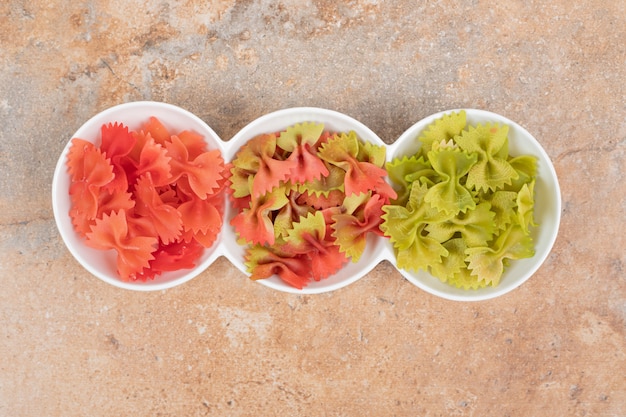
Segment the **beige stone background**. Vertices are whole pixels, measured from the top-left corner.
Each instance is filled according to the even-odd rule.
[[[625,270],[626,2],[605,0],[504,1],[262,0],[230,1],[6,0],[0,6],[0,416],[276,416],[626,416],[626,275]],[[174,289],[147,294],[117,289],[90,275],[72,258],[58,234],[51,210],[51,180],[57,159],[68,140],[84,121],[109,106],[135,100],[165,101],[193,111],[226,140],[253,119],[279,108],[313,105],[341,111],[365,123],[389,144],[422,117],[448,108],[473,107],[497,112],[525,126],[549,152],[559,176],[563,201],[561,230],[553,251],[540,270],[520,288],[495,300],[473,303],[448,302],[417,289],[385,261],[356,283],[333,293],[310,296],[282,294],[250,281],[222,257],[195,279]]]

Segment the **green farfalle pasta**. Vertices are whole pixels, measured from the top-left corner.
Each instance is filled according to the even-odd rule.
[[[471,275],[471,271],[467,267],[465,251],[468,246],[462,238],[454,238],[448,240],[443,244],[444,248],[448,251],[448,255],[443,258],[441,263],[431,265],[431,273],[442,281],[459,288],[468,289],[474,289],[486,287],[485,281],[479,281],[476,277]]]
[[[427,236],[419,235],[411,244],[407,249],[398,252],[396,255],[397,266],[402,269],[408,270],[412,270],[416,272],[421,269],[426,270],[442,262],[442,258],[445,258],[449,253],[442,244]]]
[[[421,155],[426,155],[432,148],[433,143],[437,142],[446,141],[452,139],[461,133],[466,128],[466,112],[462,109],[461,111],[447,114],[436,120],[425,129],[418,139],[422,145],[420,149]]]
[[[531,155],[509,156],[508,126],[490,122],[468,126],[465,111],[447,114],[430,124],[416,140],[421,141],[422,148],[414,154],[397,157],[386,164],[389,177],[399,197],[382,208],[383,212],[381,230],[393,245],[398,267],[410,271],[424,270],[446,283],[459,288],[469,290],[498,285],[509,261],[534,256],[534,246],[530,229],[537,226],[533,218],[535,180],[537,173],[537,158]]]
[[[487,193],[481,194],[482,200],[487,202],[491,205],[490,209],[494,214],[493,222],[497,230],[504,230],[514,221],[517,214],[517,200],[518,192],[499,190],[492,193]]]
[[[467,181],[468,188],[485,191],[492,191],[502,188],[520,176],[507,160],[508,156],[508,126],[487,123],[469,127],[453,140],[464,150],[477,155],[477,161],[468,172]]]
[[[447,255],[447,251],[440,242],[425,234],[424,230],[427,225],[447,220],[450,216],[424,202],[424,198],[427,192],[427,186],[418,182],[413,182],[407,206],[393,205],[383,206],[383,222],[380,226],[381,231],[388,236],[396,251],[397,263],[398,267],[409,270],[427,269],[431,265],[441,262],[441,257]]]
[[[476,163],[477,159],[477,155],[473,153],[469,154],[456,147],[440,146],[435,142],[432,150],[428,152],[428,159],[436,173],[439,175],[440,181],[432,186],[425,195],[424,200],[428,203],[447,214],[457,215],[460,212],[465,212],[469,209],[474,209],[476,204],[470,191],[460,183],[462,179]]]
[[[534,201],[534,188],[535,182],[534,180],[529,183],[523,185],[520,191],[517,195],[517,206],[518,222],[526,234],[528,234],[530,226],[534,226],[538,225],[534,221],[533,217]]]
[[[532,181],[536,177],[537,169],[537,158],[531,155],[522,155],[515,157],[509,157],[509,163],[517,173],[518,177],[509,185],[505,185],[504,189],[519,192],[522,186]]]
[[[426,229],[429,235],[439,241],[444,242],[456,236],[461,237],[469,247],[486,245],[489,241],[493,239],[494,235],[497,230],[494,220],[495,214],[491,209],[491,203],[484,202],[477,205],[474,210],[469,210],[465,213],[459,213],[445,221],[427,224]]]
[[[467,248],[465,252],[467,256],[468,268],[472,271],[471,275],[476,276],[477,280],[485,282],[485,284],[494,286],[498,284],[505,266],[505,262],[509,259],[513,260],[531,257],[534,255],[533,240],[519,224],[513,224],[499,236],[491,246],[471,247]]]
[[[383,206],[383,222],[380,227],[397,249],[404,250],[413,244],[414,240],[419,239],[425,226],[431,223],[436,223],[447,220],[450,217],[429,205],[424,203],[424,197],[427,191],[427,186],[418,182],[414,182],[411,191],[408,202],[406,206],[398,205],[389,205]]]
[[[414,155],[410,157],[405,156],[394,160],[386,164],[386,168],[389,178],[395,186],[397,197],[393,202],[399,205],[405,205],[408,200],[413,181],[418,181],[423,177],[434,177],[437,175],[428,160],[421,156]]]

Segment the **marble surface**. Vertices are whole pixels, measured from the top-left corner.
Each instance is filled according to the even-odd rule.
[[[626,416],[626,317],[625,228],[626,3],[619,1],[405,1],[360,0],[341,2],[327,0],[101,1],[7,0],[0,5],[0,391],[0,416],[205,416],[314,415],[331,416]],[[221,257],[197,278],[175,289],[144,294],[115,288],[90,275],[69,255],[55,226],[51,206],[51,179],[57,159],[73,132],[90,117],[111,105],[138,100],[165,101],[193,111],[226,140],[255,118],[282,107],[317,106],[341,111],[365,123],[389,144],[420,118],[445,109],[472,107],[498,112],[527,128],[550,154],[559,177],[563,201],[561,229],[553,251],[539,271],[520,288],[495,300],[473,303],[447,301],[418,290],[385,261],[358,282],[333,293],[306,296],[279,293],[251,281]]]

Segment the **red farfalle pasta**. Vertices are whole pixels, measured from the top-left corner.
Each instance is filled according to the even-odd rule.
[[[197,240],[205,246],[210,247],[220,231],[222,224],[222,204],[223,198],[219,194],[219,198],[211,197],[204,199],[193,197],[179,206],[178,210],[181,215],[182,223],[185,231],[193,233]]]
[[[110,123],[102,126],[101,131],[101,143],[100,148],[110,161],[113,169],[114,179],[106,185],[106,188],[112,192],[125,192],[128,188],[129,182],[127,174],[130,170],[127,164],[129,162],[127,155],[133,150],[135,139],[126,126],[118,123]]]
[[[169,131],[162,123],[158,118],[152,116],[142,126],[142,130],[150,134],[153,139],[158,143],[162,145],[169,141],[171,135]]]
[[[149,219],[154,227],[155,233],[164,244],[175,242],[180,238],[183,226],[181,214],[175,206],[163,202],[152,180],[149,172],[139,178],[136,183],[134,195],[136,200],[135,211],[136,215]]]
[[[136,169],[134,174],[138,177],[144,175],[149,174],[152,182],[156,187],[164,186],[172,183],[171,165],[170,167],[171,158],[164,147],[156,142],[152,137],[148,135],[141,149],[139,156],[138,162],[136,162]]]
[[[170,141],[165,143],[167,154],[171,159],[170,163],[172,180],[174,182],[183,176],[185,176],[194,192],[201,198],[205,198],[219,188],[222,175],[221,171],[215,170],[215,167],[224,165],[223,161],[218,150],[204,152],[191,160],[188,150],[178,136],[173,135]]]
[[[182,240],[166,245],[161,243],[158,249],[153,253],[154,259],[149,262],[149,268],[144,268],[142,273],[136,277],[144,281],[149,279],[153,279],[164,272],[193,268],[197,259],[202,255],[204,248],[198,241],[192,239],[188,242]]]
[[[190,159],[194,159],[198,156],[207,151],[207,146],[202,136],[192,131],[186,130],[181,132],[177,135],[180,140],[184,145],[187,150]]]
[[[67,165],[71,181],[69,190],[71,202],[70,214],[75,230],[85,238],[88,246],[104,250],[115,250],[117,254],[117,270],[122,280],[149,280],[164,272],[193,267],[205,248],[211,247],[217,238],[222,225],[224,209],[224,191],[226,180],[224,162],[218,150],[209,150],[202,136],[187,129],[173,136],[158,118],[152,116],[136,131],[130,131],[125,125],[115,122],[102,125],[99,145],[80,138],[74,138],[68,152]]]
[[[135,280],[138,274],[145,268],[149,268],[149,261],[154,259],[153,253],[158,244],[158,239],[155,237],[143,236],[134,236],[129,229],[125,210],[120,210],[109,214],[104,214],[102,218],[96,220],[89,233],[87,233],[87,244],[96,249],[106,250],[113,249],[117,251],[117,270],[123,280]]]
[[[89,230],[89,226],[98,215],[99,197],[104,187],[114,180],[113,168],[106,156],[97,148],[79,139],[74,139],[69,153],[68,164],[71,180],[69,192],[72,205],[70,212],[72,222],[79,233],[83,235]]]

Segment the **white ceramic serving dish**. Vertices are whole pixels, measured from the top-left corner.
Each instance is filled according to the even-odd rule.
[[[370,129],[362,123],[342,113],[314,107],[302,107],[279,110],[262,116],[245,126],[230,140],[225,142],[203,121],[189,112],[173,105],[155,102],[132,102],[110,108],[91,118],[72,136],[97,142],[102,124],[116,121],[126,124],[132,130],[137,128],[151,116],[155,116],[172,131],[193,130],[203,135],[210,149],[219,149],[226,163],[233,160],[240,147],[259,134],[279,132],[297,123],[306,122],[324,123],[326,130],[342,132],[355,131],[359,139],[386,147],[386,161],[416,152],[421,144],[417,139],[421,131],[444,114],[461,110],[450,110],[430,115],[407,129],[392,145],[387,145]],[[536,139],[520,125],[500,115],[483,110],[465,109],[468,125],[489,122],[501,123],[509,126],[509,155],[533,154],[538,160],[538,173],[535,188],[535,204],[534,217],[539,226],[531,230],[536,252],[532,258],[513,261],[506,269],[499,285],[476,290],[463,290],[442,282],[423,270],[416,273],[399,269],[400,274],[410,282],[428,293],[450,300],[463,301],[487,300],[508,293],[522,284],[536,272],[548,256],[556,239],[560,223],[561,197],[557,176],[549,157]],[[238,243],[236,234],[229,221],[236,215],[226,196],[224,219],[222,229],[214,245],[205,251],[194,269],[165,273],[149,282],[124,282],[119,279],[116,270],[114,253],[95,250],[86,246],[81,237],[74,232],[70,217],[69,178],[65,164],[70,144],[69,140],[57,163],[52,186],[52,200],[55,219],[61,235],[68,249],[81,265],[98,278],[117,287],[141,291],[161,290],[179,285],[195,277],[206,269],[220,256],[224,256],[246,276],[250,275],[244,263],[245,247]],[[370,234],[365,251],[358,262],[345,265],[340,271],[324,280],[313,282],[301,290],[291,287],[276,276],[256,281],[261,284],[278,291],[299,294],[315,294],[337,290],[355,282],[367,274],[384,260],[396,264],[393,247],[387,238]]]

